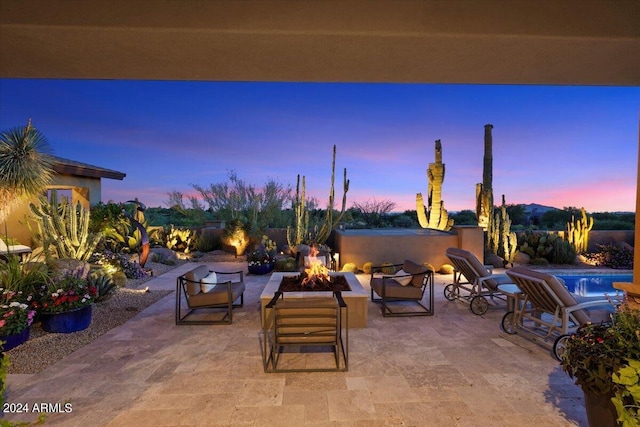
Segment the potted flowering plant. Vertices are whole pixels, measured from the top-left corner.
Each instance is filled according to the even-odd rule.
[[[35,314],[35,310],[30,310],[28,305],[15,300],[11,300],[13,292],[7,291],[3,291],[2,296],[2,303],[0,303],[0,341],[5,342],[2,346],[3,350],[7,351],[25,342],[29,337],[29,328],[33,321]]]
[[[612,322],[603,324],[587,324],[581,327],[568,339],[565,352],[561,359],[562,368],[574,379],[576,384],[580,385],[585,395],[585,405],[590,426],[616,426],[616,411],[611,399],[620,391],[622,386],[613,380],[615,374],[631,360],[640,360],[640,310],[630,308],[625,300],[617,308],[615,313],[612,317]]]
[[[265,235],[264,235],[260,244],[254,251],[250,252],[247,257],[248,269],[251,274],[265,274],[270,272],[274,269],[276,260],[275,258],[276,244]]]
[[[42,327],[45,331],[66,333],[79,331],[87,328],[91,321],[91,307],[97,296],[97,288],[90,284],[88,280],[77,274],[68,273],[60,277],[53,279],[51,283],[43,287],[36,305],[39,311]]]

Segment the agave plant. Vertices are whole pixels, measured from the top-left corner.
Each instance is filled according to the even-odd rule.
[[[53,173],[53,159],[50,155],[51,149],[44,135],[31,125],[30,119],[26,126],[13,128],[0,134],[0,223],[4,222],[13,208],[17,205],[21,198],[37,195],[50,183]]]
[[[105,272],[97,272],[89,275],[87,279],[88,279],[89,285],[93,285],[97,290],[97,294],[94,300],[96,302],[101,302],[105,301],[111,297],[116,291],[117,287],[109,274]]]

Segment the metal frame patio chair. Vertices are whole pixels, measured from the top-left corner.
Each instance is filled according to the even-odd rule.
[[[426,267],[406,259],[403,264],[397,264],[372,267],[370,280],[371,294],[371,301],[381,304],[381,312],[384,317],[429,316],[434,315],[434,287],[433,272]],[[403,302],[414,303],[418,309],[406,310],[406,306]],[[426,291],[427,297],[427,306],[422,303]],[[391,268],[394,273],[389,275]],[[380,297],[374,297],[374,293]]]
[[[271,309],[265,326],[260,336],[264,372],[303,372],[348,371],[348,308],[342,297],[340,292],[334,292],[332,297],[283,298],[283,293],[277,292],[266,307]],[[308,360],[304,358],[296,357],[292,360],[288,357],[283,357],[286,348],[300,351],[296,353],[311,353],[306,350],[315,347],[317,353],[325,349],[332,349],[334,367],[328,367],[319,361]]]
[[[233,319],[233,309],[243,307],[245,287],[243,271],[226,272],[209,270],[206,265],[202,265],[176,278],[176,297],[175,320],[176,325],[191,324],[231,324]],[[222,318],[213,320],[202,317],[196,311],[202,311],[206,309],[222,309]],[[203,279],[212,273],[216,273],[216,283],[206,282],[203,290]],[[183,306],[186,302],[186,311],[183,315]],[[220,281],[219,278],[230,279]],[[195,318],[189,321],[190,316]],[[240,303],[234,303],[239,299]]]

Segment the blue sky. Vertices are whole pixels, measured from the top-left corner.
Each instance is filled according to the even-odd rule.
[[[329,193],[332,145],[337,145],[336,199],[342,199],[342,169],[346,167],[351,184],[347,204],[374,199],[395,201],[397,210],[415,209],[415,196],[419,191],[426,195],[428,183],[425,171],[434,159],[434,140],[441,139],[446,173],[442,195],[447,210],[475,209],[475,185],[482,180],[485,124],[493,123],[493,186],[496,203],[504,193],[508,203],[536,203],[558,207],[584,207],[590,212],[635,210],[640,101],[640,87],[615,87],[374,84],[38,80],[0,79],[0,131],[25,124],[28,119],[46,136],[56,155],[126,173],[124,181],[103,180],[103,201],[125,201],[137,197],[149,206],[166,206],[170,190],[196,195],[190,184],[208,185],[225,181],[230,170],[249,183],[259,186],[271,178],[295,186],[296,174],[306,175],[308,193],[325,205]]]

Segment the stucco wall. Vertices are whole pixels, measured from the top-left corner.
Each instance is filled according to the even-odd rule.
[[[442,265],[451,263],[445,254],[447,247],[461,247],[474,253],[479,259],[483,260],[483,230],[477,227],[454,227],[451,232],[445,232],[434,230],[412,229],[348,230],[335,230],[336,252],[340,253],[340,265],[347,263],[355,263],[360,269],[365,262],[371,262],[378,265],[384,262],[402,263],[406,258],[421,263],[430,263],[437,269]]]

